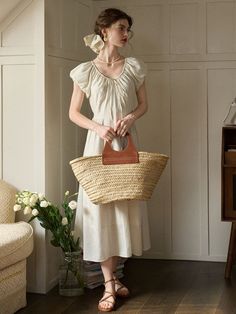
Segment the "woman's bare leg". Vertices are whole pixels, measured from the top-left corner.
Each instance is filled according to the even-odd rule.
[[[117,266],[119,257],[117,256],[113,256],[112,259],[112,265],[113,273],[116,273]]]
[[[104,278],[104,281],[107,282],[105,286],[105,290],[115,295],[115,288],[114,281],[108,281],[112,279],[113,279],[113,263],[114,265],[113,257],[111,257],[106,260],[100,263]],[[112,304],[113,303],[114,305],[115,300],[113,296],[110,296],[108,299],[101,302],[100,303],[100,307],[107,309],[113,307]],[[105,293],[103,297],[104,298],[110,295],[107,293]]]
[[[113,277],[115,280],[115,290],[117,293],[117,295],[122,297],[127,297],[129,295],[129,291],[128,288],[123,285],[116,276],[116,272],[119,258],[118,256],[114,256],[112,261],[113,263]]]

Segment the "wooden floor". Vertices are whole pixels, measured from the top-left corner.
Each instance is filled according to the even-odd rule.
[[[203,314],[214,313],[236,313],[236,267],[233,268],[231,280],[227,281],[224,278],[224,273],[225,263],[209,262],[173,261],[155,260],[129,259],[126,263],[123,281],[130,288],[132,295],[129,299],[125,300],[118,299],[116,312],[125,313],[188,313],[199,313]],[[46,295],[32,294],[27,294],[28,303],[27,307],[17,312],[17,314],[36,314],[40,313],[47,314],[77,314],[88,313],[86,314],[98,313],[97,308],[97,303],[103,292],[103,287],[99,287],[93,290],[86,289],[85,295],[77,297],[62,297],[58,295],[58,291],[56,287]]]

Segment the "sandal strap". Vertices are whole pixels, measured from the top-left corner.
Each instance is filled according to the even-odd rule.
[[[116,290],[116,292],[122,289],[124,289],[128,290],[128,288],[126,286],[121,283],[117,281],[115,281],[115,283],[118,287]]]
[[[128,290],[127,287],[126,288],[123,284],[117,283],[118,289],[117,287],[116,292],[124,288]]]
[[[121,287],[125,287],[119,280],[117,277],[115,279],[114,277],[115,284]]]
[[[120,286],[121,283],[118,278],[116,278],[115,279],[114,278],[115,284],[119,284]]]
[[[115,285],[118,286],[116,290],[116,292],[117,292],[122,289],[126,289],[128,292],[128,288],[120,282],[118,278],[116,278],[115,281]]]
[[[105,301],[111,303],[112,304],[116,303],[115,302],[116,297],[115,296],[114,294],[108,291],[104,291],[104,294],[106,294],[106,293],[110,295],[107,296],[102,298],[99,302],[100,303]],[[111,301],[106,301],[109,297],[110,298],[111,297],[113,297],[114,301],[113,302]]]
[[[115,279],[113,278],[110,279],[104,282],[104,286],[105,285],[110,282],[115,281]]]

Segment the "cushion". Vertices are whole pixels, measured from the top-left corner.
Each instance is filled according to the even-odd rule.
[[[0,180],[0,224],[3,223],[13,223],[15,220],[15,213],[13,209],[13,207],[15,203],[15,194],[17,193],[17,189],[15,188],[11,185],[2,180]]]
[[[0,224],[0,270],[19,261],[24,259],[30,255],[33,249],[33,230],[30,224],[23,222],[16,222],[18,223],[6,224]]]

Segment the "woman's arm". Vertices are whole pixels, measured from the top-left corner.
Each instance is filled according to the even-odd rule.
[[[102,125],[90,119],[85,116],[80,112],[81,110],[84,98],[84,93],[81,89],[78,84],[74,83],[74,86],[70,104],[69,113],[69,117],[71,121],[72,121],[79,126],[96,132],[102,139],[108,141],[112,141],[114,137],[116,135],[114,131],[111,127]]]
[[[125,136],[125,135],[136,120],[138,119],[147,112],[148,108],[148,106],[146,92],[145,81],[140,87],[137,92],[138,105],[135,110],[134,110],[122,119],[118,120],[115,127],[116,134],[120,136]]]

